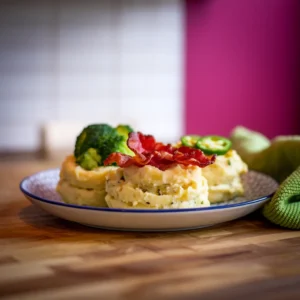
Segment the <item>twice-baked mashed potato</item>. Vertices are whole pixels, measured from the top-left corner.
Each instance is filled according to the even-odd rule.
[[[197,166],[188,166],[188,167],[177,165],[164,171],[149,165],[141,167],[132,166],[125,168],[120,168],[113,172],[108,172],[107,177],[106,190],[107,194],[105,199],[109,207],[114,208],[140,208],[159,209],[182,208],[189,208],[210,206],[208,199],[208,186],[207,181],[202,175],[202,169]]]
[[[70,204],[89,206],[107,207],[105,199],[106,193],[105,189],[106,183],[106,176],[108,173],[117,169],[117,167],[111,166],[103,166],[96,168],[92,170],[85,170],[80,166],[76,164],[75,157],[72,155],[68,155],[65,159],[62,164],[60,172],[60,179],[57,186],[57,191],[61,196],[63,201]]]
[[[159,209],[204,207],[209,206],[214,203],[227,201],[235,197],[244,195],[244,188],[241,179],[241,175],[247,172],[248,168],[236,151],[232,149],[225,154],[217,156],[215,162],[203,168],[191,165],[187,166],[177,164],[166,170],[162,170],[156,167],[150,165],[138,166],[133,165],[125,168],[113,166],[100,166],[91,170],[86,170],[76,163],[75,155],[70,155],[66,157],[62,164],[60,172],[60,179],[57,185],[57,191],[61,196],[63,201],[67,203],[86,206],[121,208]]]
[[[208,198],[211,203],[215,203],[220,202],[227,201],[235,197],[241,196],[244,194],[244,190],[240,175],[245,174],[248,170],[248,166],[241,158],[235,150],[231,149],[225,155],[221,155],[217,156],[216,161],[212,164],[202,169],[203,176],[207,179],[208,183],[208,188],[209,194]]]

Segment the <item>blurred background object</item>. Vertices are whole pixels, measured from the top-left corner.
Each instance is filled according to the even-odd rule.
[[[183,127],[182,115],[183,59],[183,4],[179,1],[134,1],[130,0],[118,1],[75,0],[77,1],[18,0],[20,1],[1,1],[0,8],[0,132],[0,151],[33,151],[46,148],[48,154],[67,147],[68,151],[72,150],[76,136],[85,124],[107,122],[113,125],[120,123],[129,123],[138,130],[156,135],[158,139],[173,141],[182,133]]]
[[[295,134],[300,132],[299,111],[299,19],[300,1],[296,0],[155,0],[151,1],[141,0],[98,1],[94,0],[55,1],[45,0],[1,0],[0,8],[0,152],[39,151],[48,155],[61,151],[65,153],[73,150],[76,135],[86,124],[107,122],[113,125],[128,123],[138,130],[154,135],[159,139],[167,142],[177,140],[180,135],[186,133],[208,134],[213,133],[228,135],[231,129],[237,125],[243,125],[272,137],[279,134]]]

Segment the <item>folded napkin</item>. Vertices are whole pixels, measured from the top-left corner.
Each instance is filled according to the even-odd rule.
[[[300,136],[279,136],[271,140],[259,133],[248,129],[239,125],[232,132],[230,136],[233,146],[237,151],[243,160],[248,164],[249,168],[266,174],[272,177],[280,183],[279,187],[272,199],[263,208],[263,215],[272,222],[281,226],[293,229],[300,229]]]

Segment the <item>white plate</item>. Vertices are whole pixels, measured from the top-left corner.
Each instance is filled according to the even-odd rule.
[[[56,186],[59,179],[59,169],[51,169],[40,172],[26,178],[20,183],[20,189],[29,200],[33,203],[51,214],[67,220],[94,227],[119,230],[154,231],[163,231],[192,229],[210,226],[240,218],[258,209],[268,201],[276,190],[278,185],[272,178],[258,172],[250,171],[246,174],[242,176],[243,183],[245,190],[245,197],[241,198],[236,198],[226,203],[218,204],[203,208],[173,209],[156,210],[118,209],[93,207],[73,205],[64,203],[56,191]]]

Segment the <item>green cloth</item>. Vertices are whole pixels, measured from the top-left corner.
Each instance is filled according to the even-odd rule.
[[[230,138],[232,142],[233,148],[237,150],[242,159],[248,164],[249,168],[266,174],[272,177],[281,184],[272,199],[263,208],[263,215],[272,222],[281,226],[293,229],[300,229],[300,136],[279,136],[270,140],[260,133],[253,131],[241,126],[237,126],[231,133]]]
[[[266,204],[263,208],[263,215],[272,222],[281,226],[293,229],[300,229],[300,167],[295,171],[284,181],[276,192],[271,201]]]

